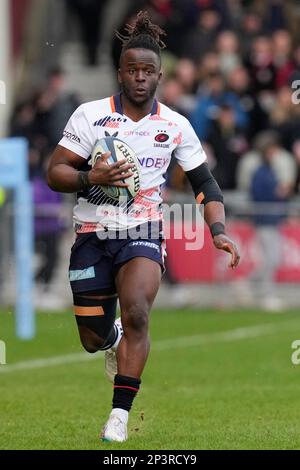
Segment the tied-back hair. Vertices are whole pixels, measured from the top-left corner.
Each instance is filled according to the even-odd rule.
[[[149,49],[155,52],[159,57],[161,49],[166,47],[165,43],[162,41],[161,37],[166,35],[165,31],[161,29],[158,25],[153,24],[150,19],[149,15],[147,11],[140,11],[137,15],[136,19],[133,25],[127,24],[125,28],[127,35],[123,35],[116,31],[116,37],[121,40],[122,44],[122,53],[129,49],[134,48]]]

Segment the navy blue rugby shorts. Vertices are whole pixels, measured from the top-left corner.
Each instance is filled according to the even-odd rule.
[[[69,278],[73,294],[93,291],[99,295],[108,295],[116,293],[115,278],[119,270],[125,263],[134,258],[139,257],[144,257],[153,260],[159,264],[164,272],[165,243],[161,229],[157,231],[157,235],[154,237],[149,234],[148,226],[143,225],[142,238],[134,239],[130,237],[130,231],[126,233],[126,237],[120,237],[120,239],[101,239],[96,232],[78,234],[75,243],[72,245],[69,272]],[[125,232],[121,232],[123,236]]]

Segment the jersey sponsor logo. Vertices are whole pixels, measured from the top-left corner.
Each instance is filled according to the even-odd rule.
[[[95,269],[93,266],[82,270],[70,270],[69,273],[69,278],[70,282],[73,282],[82,280],[95,278]]]
[[[160,253],[160,247],[156,244],[152,242],[142,241],[134,241],[129,244],[129,246],[135,247],[140,246],[148,248],[153,249],[159,253]]]
[[[69,140],[74,141],[78,143],[82,142],[81,141],[80,138],[76,135],[66,130],[63,132],[63,136]]]
[[[123,123],[127,122],[127,119],[125,118],[117,117],[119,118],[114,118],[110,116],[105,116],[105,117],[95,122],[94,122],[93,126],[95,127],[100,126],[100,127],[117,128],[115,129],[119,128],[121,123]]]
[[[140,165],[145,168],[155,168],[159,169],[163,168],[167,163],[168,165],[169,160],[168,158],[156,157],[157,158],[148,157],[144,157],[142,158],[138,158]]]
[[[146,137],[150,136],[150,132],[146,131],[137,131],[129,130],[124,132],[124,136],[131,136]]]

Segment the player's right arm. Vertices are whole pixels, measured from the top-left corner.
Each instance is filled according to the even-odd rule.
[[[48,169],[47,178],[49,187],[54,191],[70,193],[86,190],[90,187],[96,185],[127,187],[127,184],[123,181],[131,175],[130,168],[134,165],[129,165],[125,159],[121,161],[111,164],[108,163],[109,153],[104,154],[89,171],[80,171],[81,166],[89,159],[97,138],[94,131],[94,127],[90,123],[91,120],[87,114],[89,108],[92,104],[79,106],[69,119],[63,134],[62,138],[51,157]]]
[[[67,193],[71,193],[80,191],[86,189],[90,186],[99,185],[126,187],[128,186],[123,180],[131,176],[130,168],[134,165],[128,164],[126,158],[114,164],[108,164],[107,161],[110,155],[109,152],[103,155],[101,159],[98,159],[94,167],[90,171],[84,172],[78,170],[86,160],[70,150],[58,145],[50,159],[47,175],[47,181],[50,188],[55,191]]]

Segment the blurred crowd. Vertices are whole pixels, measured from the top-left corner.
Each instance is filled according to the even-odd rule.
[[[49,159],[54,149],[61,138],[63,130],[70,116],[80,104],[79,98],[66,90],[64,73],[59,67],[50,71],[39,89],[34,90],[31,95],[16,105],[10,124],[10,135],[16,137],[25,137],[29,144],[29,174],[32,185],[35,210],[34,228],[35,232],[35,247],[39,260],[36,266],[35,280],[42,290],[46,292],[50,289],[59,257],[60,238],[65,228],[70,227],[64,216],[65,212],[64,207],[65,199],[62,194],[54,192],[48,187],[46,180],[46,173]]]
[[[299,192],[300,168],[300,6],[297,0],[268,0],[264,2],[252,0],[128,0],[128,8],[114,29],[124,33],[124,26],[131,22],[139,10],[147,9],[153,20],[165,30],[167,48],[162,52],[164,76],[158,92],[160,100],[189,119],[206,151],[210,168],[222,189],[229,191],[241,190],[247,193],[250,200],[260,203],[280,203],[281,208],[290,198]],[[46,186],[44,175],[49,155],[59,140],[65,123],[80,102],[77,96],[64,90],[64,73],[58,68],[50,71],[45,84],[29,98],[17,105],[12,116],[10,132],[12,136],[25,136],[30,142],[30,171],[37,205],[49,202],[53,206],[52,219],[46,221],[36,216],[36,237],[50,255],[47,262],[36,275],[46,283],[50,282],[56,257],[55,247],[63,226],[58,215],[62,197],[51,192]],[[82,39],[85,43],[88,65],[96,65],[101,39],[99,32],[109,2],[96,0],[66,0],[69,9],[81,19]],[[175,162],[170,167],[167,179],[167,189],[183,192],[190,191],[185,175]],[[269,213],[261,213],[252,220],[258,227],[277,227],[285,217],[282,209],[271,217]],[[112,32],[111,57],[113,65],[117,69],[121,45]]]
[[[280,305],[274,284],[276,272],[282,261],[283,246],[279,228],[288,217],[288,201],[299,193],[300,167],[300,6],[297,1],[270,0],[266,1],[220,0],[189,0],[183,1],[149,0],[140,3],[139,7],[146,6],[153,18],[167,33],[166,40],[168,47],[163,53],[164,77],[159,90],[160,100],[189,119],[205,149],[210,169],[224,192],[243,192],[253,208],[250,219],[256,229],[257,239],[262,255],[260,265],[252,277],[265,300],[264,307],[276,310]],[[190,189],[185,173],[174,161],[169,170],[165,193],[168,198],[169,190],[187,193]],[[137,2],[133,2],[132,8],[120,25],[121,31],[124,24],[131,22],[137,10]],[[117,68],[120,45],[114,39],[112,50],[114,63]]]
[[[300,12],[296,2],[273,0],[264,2],[246,1],[191,0],[183,1],[152,0],[139,3],[146,4],[153,17],[167,32],[167,48],[164,53],[164,79],[159,91],[161,101],[186,116],[192,124],[208,155],[210,167],[223,190],[250,189],[253,172],[261,164],[271,163],[279,180],[284,186],[279,192],[284,195],[298,191],[300,152],[300,108],[297,103],[297,87],[300,91]],[[186,181],[177,166],[169,177],[169,186],[185,190]],[[120,46],[114,41],[112,50],[116,65]],[[138,2],[133,2],[133,8],[124,23],[132,20]]]

